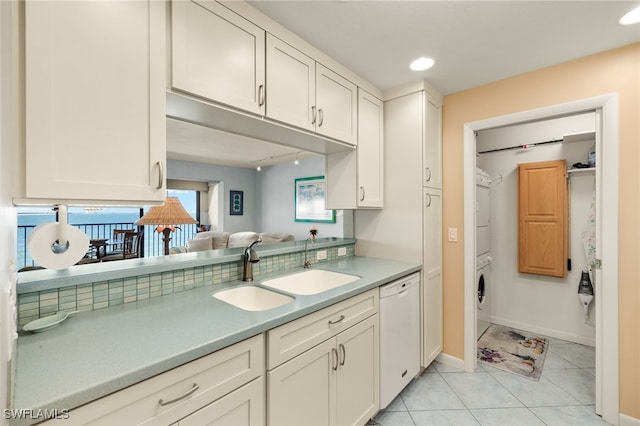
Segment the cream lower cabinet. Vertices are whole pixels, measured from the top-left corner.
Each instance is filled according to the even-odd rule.
[[[265,423],[264,416],[264,335],[258,335],[136,384],[70,411],[69,419],[64,420],[65,425],[159,425],[180,424],[261,425]]]
[[[442,350],[443,345],[442,274],[442,238],[441,189],[423,188],[423,236],[424,250],[422,291],[423,321],[423,365],[428,366]]]
[[[267,373],[268,381],[268,425],[363,425],[376,413],[378,405],[378,315],[376,314],[328,340],[318,345]]]
[[[267,411],[267,424],[275,426],[288,425],[364,425],[377,412],[379,405],[378,289],[370,291],[281,326],[268,332]]]

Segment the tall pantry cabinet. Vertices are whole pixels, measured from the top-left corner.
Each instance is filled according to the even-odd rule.
[[[358,240],[356,255],[387,258],[423,264],[421,290],[422,356],[423,367],[429,365],[442,350],[442,271],[441,152],[441,109],[442,97],[425,81],[413,84],[384,93],[384,160],[385,168],[384,181],[385,201],[383,210],[358,210],[354,212],[355,235]]]

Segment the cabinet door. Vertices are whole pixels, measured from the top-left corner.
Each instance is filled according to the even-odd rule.
[[[383,136],[383,102],[359,88],[358,107],[358,130],[357,165],[358,207],[374,207],[381,208],[383,204],[383,157],[384,153]]]
[[[265,424],[265,406],[264,383],[262,377],[260,377],[214,402],[179,421],[177,424],[181,426],[201,426],[205,425],[234,426],[260,426]]]
[[[254,113],[264,114],[265,66],[265,31],[213,0],[180,0],[172,2],[172,87],[179,90]]]
[[[338,368],[338,353],[335,347],[335,337],[318,345],[274,369],[267,372],[268,381],[267,386],[268,403],[267,416],[267,424],[280,426],[321,425],[327,425],[336,424],[333,415],[335,411],[335,384],[336,376],[335,372]]]
[[[364,425],[377,412],[379,405],[379,324],[378,313],[342,333],[337,336],[337,347],[339,358],[339,367],[337,371],[336,396],[336,425]]]
[[[557,277],[565,277],[567,272],[567,185],[566,160],[551,161],[521,164],[518,165],[518,272]]]
[[[442,274],[441,270],[442,258],[442,233],[441,190],[426,188],[424,192],[423,200],[424,204],[423,211],[424,234],[423,287],[423,366],[429,365],[442,350]]]
[[[423,160],[423,186],[434,188],[442,188],[441,175],[442,142],[441,131],[441,104],[425,92],[425,102],[424,135]]]
[[[24,193],[15,195],[32,199],[101,201],[107,203],[121,201],[161,201],[165,198],[164,168],[166,155],[165,132],[165,3],[155,1],[90,2],[27,1],[25,5],[25,178]]]
[[[317,108],[316,131],[320,134],[352,144],[357,144],[357,86],[339,75],[316,62],[316,104]]]
[[[267,66],[266,70],[267,90],[267,116],[272,119],[307,130],[315,131],[315,122],[316,112],[315,108],[316,98],[315,82],[316,78],[315,72],[315,61],[289,45],[267,33]]]

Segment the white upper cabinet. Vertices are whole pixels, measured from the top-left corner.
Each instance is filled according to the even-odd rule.
[[[24,150],[19,156],[24,169],[14,194],[14,202],[88,204],[93,202],[104,204],[158,202],[165,198],[165,162],[166,155],[165,132],[165,3],[156,1],[81,2],[25,1],[25,92],[24,103],[25,119]]]
[[[267,33],[267,68],[266,77],[268,92],[267,114],[269,118],[311,131],[315,131],[314,115],[316,100],[316,92],[315,83],[316,79],[315,60],[271,35]]]
[[[265,83],[265,31],[224,6],[212,0],[180,0],[171,2],[172,60],[172,70],[171,85],[174,89],[257,114],[264,115]]]
[[[441,99],[425,91],[424,120],[423,164],[423,186],[428,187],[442,189],[442,181],[441,164],[442,160],[441,109]]]
[[[357,86],[351,82],[317,62],[297,49],[267,33],[267,117],[291,125],[351,144],[357,144]]]
[[[383,173],[384,150],[383,137],[383,102],[360,88],[358,102],[358,136],[357,157],[358,207],[377,208],[383,208],[383,188],[384,184]]]
[[[352,144],[357,144],[357,86],[334,72],[316,62],[316,115],[315,119],[317,132],[323,135]]]

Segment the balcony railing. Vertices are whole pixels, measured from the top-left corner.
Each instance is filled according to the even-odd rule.
[[[140,227],[131,222],[115,222],[113,223],[71,224],[79,229],[91,239],[108,239],[112,238],[114,229],[128,229],[137,231],[142,227],[144,232],[141,256],[145,257],[164,256],[164,244],[162,240],[163,234],[155,232],[155,226],[148,226]],[[17,231],[18,249],[17,257],[18,269],[36,265],[26,247],[26,242],[29,236],[35,227],[35,225],[28,225],[24,226],[19,226]],[[194,236],[197,230],[197,225],[180,225],[180,228],[171,234],[170,246],[175,246],[186,245],[186,242]]]

